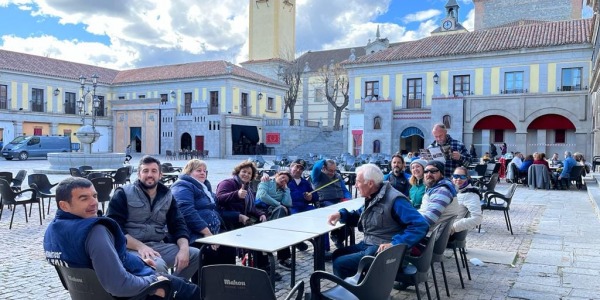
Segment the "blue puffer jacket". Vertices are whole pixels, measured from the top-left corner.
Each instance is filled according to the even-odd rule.
[[[71,267],[88,268],[92,268],[91,260],[84,249],[88,234],[93,226],[97,224],[102,224],[111,232],[114,238],[115,249],[126,270],[131,273],[138,276],[146,276],[154,274],[154,271],[149,267],[137,256],[126,251],[126,239],[119,226],[114,220],[105,217],[85,219],[59,209],[54,220],[50,224],[47,229],[44,238],[44,247],[46,258],[52,265],[65,265]]]
[[[200,182],[190,176],[185,174],[181,174],[178,179],[171,187],[171,191],[177,203],[179,209],[184,217],[190,233],[190,242],[195,242],[193,241],[204,236],[199,232],[208,227],[212,234],[216,234],[220,232],[221,222],[220,217],[216,209],[216,205],[205,192]],[[206,186],[208,191],[216,202],[216,197]]]

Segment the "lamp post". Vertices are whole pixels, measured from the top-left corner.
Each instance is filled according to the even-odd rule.
[[[79,78],[81,89],[81,97],[77,102],[77,109],[82,118],[82,127],[77,131],[76,135],[82,144],[87,144],[89,148],[88,152],[92,153],[92,144],[98,140],[100,133],[96,131],[95,127],[97,110],[100,105],[100,100],[96,95],[96,89],[99,76],[95,74],[91,76],[92,84],[92,90],[90,90],[89,85],[86,92],[85,90],[87,78],[82,75]],[[86,117],[89,113],[91,117],[91,125],[86,125]],[[87,111],[88,103],[88,98],[92,106],[91,111]]]

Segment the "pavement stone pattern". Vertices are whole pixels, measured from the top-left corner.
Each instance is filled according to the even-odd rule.
[[[600,189],[593,177],[589,176],[586,180],[587,190],[554,191],[532,190],[521,186],[517,189],[510,212],[514,235],[507,231],[502,211],[485,211],[481,234],[476,229],[469,231],[467,248],[503,251],[515,251],[517,255],[512,265],[486,263],[482,266],[470,265],[472,280],[468,281],[464,268],[465,289],[461,289],[454,258],[448,255],[444,261],[451,297],[456,299],[600,299],[600,241],[597,237],[600,233],[599,215]],[[12,230],[8,230],[11,211],[5,208],[0,223],[0,299],[69,299],[68,293],[64,290],[53,267],[46,263],[43,253],[42,241],[47,224],[53,219],[57,204],[53,201],[50,214],[45,217],[41,226],[34,206],[29,223],[25,223],[24,211],[22,207],[17,208]],[[229,177],[234,166],[245,158],[241,157],[233,159],[208,159],[209,179],[215,189],[220,180]],[[309,278],[312,271],[312,246],[305,252],[297,252],[297,280],[305,281],[305,292],[310,293]],[[9,161],[1,160],[0,170],[16,172],[20,169],[27,169],[29,174],[49,166],[47,160]],[[289,290],[290,272],[278,267],[284,279],[276,284],[276,293],[279,299],[284,299]],[[405,291],[392,290],[391,299],[416,299],[414,287],[410,287]],[[440,266],[436,264],[435,268],[442,299],[446,298]],[[67,178],[68,174],[50,174],[49,178],[52,183]],[[185,160],[170,161],[175,166],[184,166]],[[505,183],[499,183],[497,189],[502,190],[509,186]],[[435,292],[430,278],[429,285],[433,298]],[[426,297],[424,285],[420,287],[422,297]],[[331,272],[331,263],[326,263],[326,270]],[[131,161],[137,163],[137,156]],[[358,232],[357,241],[362,237]]]

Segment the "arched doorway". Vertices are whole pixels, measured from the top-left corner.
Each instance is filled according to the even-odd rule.
[[[414,127],[408,127],[402,131],[400,141],[400,151],[403,155],[409,152],[419,152],[419,149],[424,149],[424,135],[422,131],[418,128]]]
[[[190,134],[186,132],[182,134],[180,144],[182,149],[192,150],[192,139]]]
[[[543,152],[547,154],[554,153],[558,153],[560,154],[567,150],[572,151],[576,147],[575,126],[571,121],[562,115],[554,114],[547,114],[537,118],[530,123],[527,129],[527,149],[528,153],[535,152]]]
[[[473,132],[473,144],[479,157],[482,156],[486,151],[490,152],[490,142],[498,146],[502,143],[506,143],[509,152],[518,151],[523,152],[524,148],[520,145],[517,145],[515,133],[516,129],[515,125],[508,118],[497,115],[491,115],[483,118],[475,124]],[[470,145],[464,145],[469,149]]]

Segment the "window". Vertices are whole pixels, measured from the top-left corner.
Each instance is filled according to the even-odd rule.
[[[145,99],[146,97],[146,95],[138,95],[138,98],[141,99]]]
[[[76,107],[76,94],[72,92],[65,92],[64,112],[66,114],[77,114]]]
[[[381,117],[378,116],[374,118],[374,124],[373,129],[381,129]]]
[[[556,130],[555,133],[555,143],[566,143],[566,131],[564,130]]]
[[[96,116],[102,116],[100,117],[106,116],[105,109],[105,105],[104,96],[95,96],[98,98],[99,102],[99,104],[97,108],[96,109]]]
[[[407,108],[421,108],[422,100],[422,79],[420,78],[416,78],[412,79],[408,79],[407,82]]]
[[[321,88],[315,88],[315,94],[314,101],[317,102],[323,102],[324,100],[325,95],[324,94],[324,90]]]
[[[373,96],[378,97],[379,93],[379,82],[377,81],[368,81],[366,82],[365,83],[365,97],[368,101],[369,100],[373,99]]]
[[[165,104],[166,103],[168,102],[168,95],[166,94],[160,94],[161,103]]]
[[[457,75],[459,76],[454,76],[453,81],[454,79],[454,89],[453,94],[454,96],[458,96],[469,95],[470,93],[470,76],[468,75]]]
[[[505,75],[505,93],[509,94],[512,93],[523,93],[523,72],[506,72]]]
[[[209,114],[213,115],[218,114],[219,114],[219,98],[218,91],[211,91],[210,94],[210,103]]]
[[[187,114],[192,114],[192,110],[191,106],[192,102],[192,93],[184,93],[184,113]]]
[[[44,112],[44,100],[43,89],[32,88],[31,107],[31,111],[38,112]]]
[[[500,143],[504,142],[504,130],[500,129],[496,129],[495,131],[494,129],[494,143]]]
[[[442,122],[446,128],[446,129],[450,129],[451,127],[451,116],[449,115],[444,115],[442,119]]]
[[[562,70],[562,74],[561,79],[562,77],[561,90],[564,91],[574,91],[582,89],[581,85],[582,79],[582,68],[566,68]]]
[[[241,112],[242,116],[248,116],[249,114],[248,97],[248,93],[242,93],[241,96]]]
[[[8,108],[7,93],[7,85],[0,85],[0,109],[6,109]]]
[[[380,153],[380,150],[381,144],[379,140],[375,140],[373,143],[373,153]]]
[[[270,97],[268,97],[267,100],[267,110],[274,111],[274,98]]]
[[[118,99],[121,100],[125,100],[125,96],[118,96]]]
[[[64,129],[63,132],[63,136],[69,137],[70,135],[71,137],[72,131],[71,129],[70,129]]]

